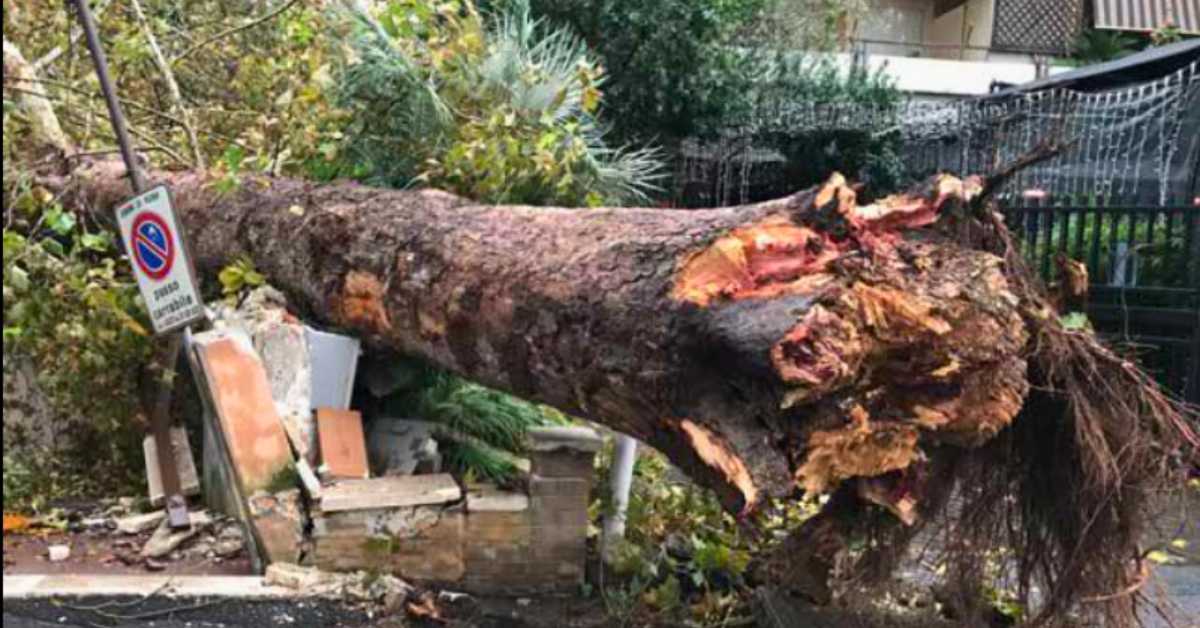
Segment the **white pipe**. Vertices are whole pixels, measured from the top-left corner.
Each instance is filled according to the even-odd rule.
[[[612,511],[605,517],[603,535],[606,556],[617,546],[616,542],[624,537],[628,504],[636,455],[637,440],[631,437],[619,434],[616,438],[610,481],[612,502]]]

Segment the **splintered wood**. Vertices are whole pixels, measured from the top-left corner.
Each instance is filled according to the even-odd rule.
[[[719,238],[685,260],[671,297],[706,309],[786,295],[809,298],[793,325],[769,348],[770,364],[785,388],[779,408],[819,419],[801,431],[804,447],[797,452],[796,483],[810,494],[827,492],[849,478],[874,478],[902,472],[923,458],[922,442],[978,447],[1015,418],[1027,390],[1023,362],[1015,356],[1027,338],[996,258],[967,256],[929,242],[905,240],[902,232],[935,224],[943,207],[967,201],[978,189],[978,182],[939,177],[926,194],[894,195],[861,207],[843,178],[835,176],[815,194],[811,207],[786,215],[774,215]],[[911,496],[901,509],[895,501],[884,504],[906,524],[916,520]],[[744,490],[747,483],[728,464],[717,467]],[[862,497],[881,504],[879,482]],[[712,449],[694,441],[693,446],[702,453]]]

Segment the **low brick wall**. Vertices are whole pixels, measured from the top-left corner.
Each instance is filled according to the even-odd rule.
[[[485,483],[468,487],[466,494],[423,499],[418,496],[422,476],[411,476],[415,503],[378,509],[367,502],[360,508],[325,513],[314,507],[311,564],[334,571],[363,570],[385,571],[409,580],[456,586],[475,593],[522,594],[572,591],[584,581],[589,498],[593,473],[594,456],[602,442],[593,430],[581,428],[552,428],[531,433],[532,474],[526,492],[509,492]],[[394,485],[399,478],[388,478]]]

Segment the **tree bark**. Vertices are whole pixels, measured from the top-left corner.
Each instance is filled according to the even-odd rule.
[[[1026,334],[997,257],[957,245],[946,233],[961,222],[962,201],[978,187],[943,177],[919,192],[860,207],[841,178],[775,202],[696,211],[480,206],[441,191],[387,191],[350,184],[319,185],[294,180],[245,178],[234,193],[220,196],[201,174],[158,174],[172,189],[201,275],[213,278],[222,266],[244,255],[308,315],[361,336],[369,343],[415,354],[468,378],[612,427],[655,446],[693,478],[714,490],[728,510],[747,515],[771,495],[828,490],[850,478],[903,475],[931,445],[976,446],[1009,424],[1027,390],[1021,350]],[[130,195],[119,165],[106,161],[81,176],[80,199],[106,211]],[[903,518],[908,515],[902,479],[898,490],[864,492]]]

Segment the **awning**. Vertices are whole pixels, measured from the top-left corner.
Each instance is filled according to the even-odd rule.
[[[1032,92],[1051,89],[1068,89],[1078,91],[1093,91],[1108,90],[1158,79],[1185,68],[1200,58],[1200,39],[1188,39],[1177,43],[1152,48],[1111,61],[1090,65],[1056,74],[1046,78],[1015,86],[988,96],[995,98],[1002,98],[1025,92]]]
[[[1200,3],[1196,0],[1094,0],[1095,16],[1095,28],[1101,29],[1150,32],[1169,24],[1176,26],[1185,34],[1200,34]]]

